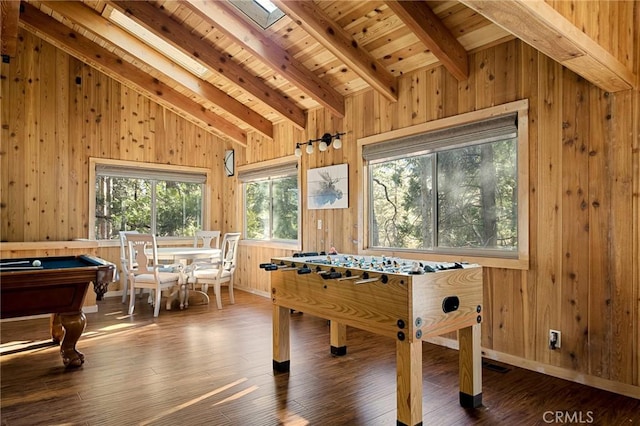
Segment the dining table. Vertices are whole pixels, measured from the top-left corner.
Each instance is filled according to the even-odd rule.
[[[179,264],[183,266],[178,272],[181,276],[179,293],[180,309],[188,307],[189,303],[189,293],[194,292],[203,295],[203,303],[209,304],[209,297],[205,292],[196,290],[193,286],[190,288],[189,284],[195,285],[195,278],[190,272],[188,268],[189,264],[195,259],[210,258],[212,264],[220,260],[223,251],[219,248],[203,247],[172,246],[161,246],[156,248],[158,258],[158,262],[169,262],[174,265]],[[145,250],[148,257],[153,259],[153,249]]]
[[[222,250],[218,248],[202,247],[170,246],[159,246],[157,249],[158,261],[169,261],[173,263],[177,263],[183,261],[192,261],[193,259],[204,258],[211,258],[214,260],[220,258]],[[148,250],[147,255],[153,258],[153,254],[152,250]]]

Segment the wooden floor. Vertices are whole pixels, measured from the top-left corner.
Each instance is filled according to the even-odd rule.
[[[11,353],[19,341],[47,341],[48,318],[1,323],[2,350],[6,353],[1,356],[1,425],[315,425],[396,425],[395,366],[395,341],[358,330],[348,328],[348,354],[343,357],[332,357],[329,352],[329,328],[326,321],[309,315],[293,313],[291,327],[291,373],[273,375],[271,350],[271,300],[237,290],[235,305],[229,305],[225,293],[222,312],[211,306],[190,306],[188,310],[162,311],[157,319],[152,318],[152,308],[139,300],[134,317],[128,317],[118,297],[99,302],[99,312],[87,315],[88,325],[77,347],[85,354],[86,362],[79,370],[64,371],[56,346]],[[640,401],[513,367],[491,363],[483,368],[483,407],[469,411],[458,405],[457,351],[428,344],[423,344],[423,413],[425,425],[542,425],[550,423],[612,425],[640,424]],[[556,412],[560,412],[564,421],[556,421]]]

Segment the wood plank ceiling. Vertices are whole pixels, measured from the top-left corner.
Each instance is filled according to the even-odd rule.
[[[453,1],[273,1],[286,14],[265,31],[227,1],[196,0],[143,2],[114,0],[54,1],[22,1],[19,15],[15,0],[0,0],[2,8],[2,54],[11,56],[15,49],[18,25],[225,139],[246,146],[248,131],[273,138],[273,124],[285,120],[299,128],[304,128],[307,110],[323,106],[337,116],[344,116],[344,96],[372,87],[391,102],[397,100],[397,76],[421,68],[443,65],[458,80],[466,80],[469,70],[467,58],[469,53],[518,37],[606,90],[624,90],[633,86],[636,77],[591,40],[576,33],[568,22],[543,2],[516,2],[518,7],[507,7],[501,2],[473,0]],[[197,61],[204,69],[200,77],[179,65],[176,55],[161,53],[109,19],[114,8]],[[519,24],[528,20],[539,22],[532,31]],[[558,41],[552,47],[544,43],[545,37]]]

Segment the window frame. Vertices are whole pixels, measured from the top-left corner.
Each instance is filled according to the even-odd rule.
[[[298,231],[296,240],[265,239],[250,239],[246,231],[246,213],[242,214],[242,222],[243,232],[245,236],[242,242],[251,245],[264,246],[300,250],[301,245],[303,221],[301,203],[302,184],[300,174],[299,162],[297,157],[293,155],[246,165],[238,166],[238,181],[241,186],[242,212],[248,211],[246,203],[245,184],[249,182],[271,179],[271,171],[284,168],[295,163],[296,173],[296,177],[298,185],[298,207],[297,211],[298,219]],[[250,175],[250,178],[245,177]]]
[[[95,228],[96,224],[95,210],[96,208],[96,190],[97,168],[100,166],[110,166],[122,168],[129,168],[137,170],[146,170],[156,173],[167,173],[196,174],[205,176],[204,189],[202,199],[202,225],[204,228],[209,221],[211,216],[211,208],[209,200],[211,191],[211,170],[206,168],[170,165],[122,160],[104,159],[91,157],[89,160],[89,208],[88,239],[102,242],[115,240],[96,240]],[[161,237],[165,240],[182,240],[188,238],[192,239],[194,237],[186,236],[175,236],[171,237]],[[156,219],[152,217],[152,222]]]
[[[358,252],[364,254],[398,256],[406,258],[425,259],[446,262],[465,262],[476,263],[486,266],[525,270],[529,268],[529,181],[528,100],[524,99],[501,105],[432,121],[404,128],[357,139],[357,163],[359,179],[358,184],[358,203],[361,214],[358,215],[358,225],[359,233]],[[513,113],[517,114],[518,131],[517,142],[518,216],[517,220],[518,232],[518,245],[516,255],[500,256],[499,252],[488,253],[483,249],[443,250],[436,252],[408,249],[369,247],[370,214],[369,209],[369,166],[363,155],[363,150],[365,146],[459,126]]]

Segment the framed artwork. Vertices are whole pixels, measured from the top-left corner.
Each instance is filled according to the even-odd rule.
[[[307,177],[308,209],[333,209],[348,208],[348,164],[341,164],[332,166],[310,169],[307,170]]]

